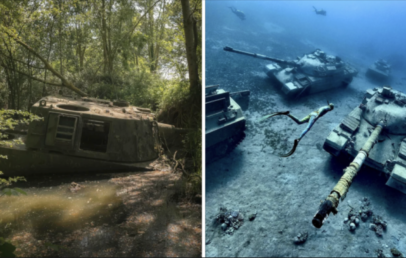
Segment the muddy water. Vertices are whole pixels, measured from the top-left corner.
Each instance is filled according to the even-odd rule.
[[[20,182],[12,186],[22,188],[28,195],[10,196],[0,196],[0,235],[17,247],[15,254],[19,256],[98,256],[201,256],[201,206],[191,206],[173,198],[179,183],[180,174],[174,173],[167,169],[153,171],[116,174],[27,177],[27,182]]]
[[[125,215],[122,197],[118,193],[120,187],[108,180],[108,175],[98,176],[93,175],[87,176],[63,176],[27,177],[27,183],[21,182],[13,185],[23,189],[28,195],[10,196],[0,196],[0,235],[15,241],[17,248],[16,255],[50,255],[50,252],[60,249],[62,240],[67,238],[69,234],[81,229],[102,226],[107,227],[121,222]],[[37,253],[43,245],[41,252]],[[24,242],[23,246],[20,242]]]
[[[44,233],[51,229],[59,231],[73,230],[84,226],[89,223],[98,224],[108,222],[109,218],[122,204],[121,200],[116,194],[116,186],[106,181],[100,181],[98,182],[81,182],[80,186],[72,187],[71,184],[62,184],[58,186],[24,188],[27,194],[26,196],[3,196],[0,205],[0,217],[1,225],[5,227],[29,229],[37,233]]]

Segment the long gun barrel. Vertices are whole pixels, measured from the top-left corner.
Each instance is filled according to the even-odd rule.
[[[344,170],[344,174],[334,188],[328,197],[321,204],[318,211],[312,220],[312,224],[317,228],[322,228],[323,223],[330,213],[336,214],[340,197],[343,201],[353,180],[362,166],[366,158],[376,142],[384,126],[384,121],[382,120],[376,127],[366,142],[350,165]]]
[[[286,65],[291,65],[296,66],[296,63],[289,61],[275,58],[267,57],[267,56],[255,53],[245,52],[246,51],[237,50],[233,48],[227,46],[223,48],[226,51],[232,52],[245,55],[262,59],[272,61],[279,64]]]

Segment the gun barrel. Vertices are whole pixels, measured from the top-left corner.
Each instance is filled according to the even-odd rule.
[[[384,126],[384,121],[381,121],[375,128],[374,130],[354,159],[346,169],[344,169],[344,174],[333,189],[329,196],[324,200],[320,206],[318,211],[312,220],[312,224],[317,228],[321,228],[324,222],[327,218],[330,213],[336,214],[337,212],[336,208],[338,207],[340,197],[343,201],[354,178],[357,174],[359,170],[362,166],[366,158],[376,142]]]
[[[275,62],[279,64],[286,65],[297,65],[293,62],[289,61],[275,58],[267,57],[267,56],[255,53],[252,53],[239,50],[227,46],[223,48],[226,51],[232,52],[240,54],[258,58]]]

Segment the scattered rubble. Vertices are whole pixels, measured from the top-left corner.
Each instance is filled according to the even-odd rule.
[[[386,257],[383,252],[383,250],[379,249],[378,249],[374,252],[376,252],[378,258],[385,258]]]
[[[373,214],[372,210],[370,206],[370,202],[367,197],[363,197],[362,200],[362,202],[359,213],[362,220],[363,221],[365,222],[368,218],[372,216]]]
[[[403,257],[402,253],[398,250],[395,248],[391,248],[391,252],[394,257]]]
[[[75,182],[72,182],[69,188],[70,192],[75,193],[85,187]]]
[[[251,214],[249,216],[249,221],[253,221],[256,217],[257,214],[255,213]]]
[[[354,231],[358,226],[360,221],[359,219],[359,215],[355,213],[353,207],[349,212],[347,218],[345,218],[344,223],[348,223],[348,227],[350,231]]]
[[[387,222],[383,220],[381,216],[373,216],[372,222],[369,226],[370,229],[374,231],[375,231],[376,235],[381,236],[382,236],[384,231],[386,230],[387,226]]]
[[[351,208],[348,214],[347,218],[344,219],[344,223],[347,224],[348,222],[348,228],[350,231],[354,231],[359,225],[360,221],[360,219],[364,222],[366,222],[373,214],[373,212],[370,206],[370,202],[367,197],[363,197],[361,201],[361,204],[359,209],[354,208],[350,206]]]
[[[355,230],[356,226],[354,223],[350,223],[350,230],[353,231]]]
[[[296,236],[293,238],[293,242],[296,244],[303,244],[305,241],[306,243],[306,241],[308,237],[308,233],[306,232],[302,233],[300,233]]]
[[[238,211],[232,210],[227,210],[227,208],[223,207],[220,208],[220,213],[217,215],[215,220],[220,224],[221,224],[221,229],[226,233],[231,235],[234,231],[238,229],[242,226],[244,221],[244,217],[242,213]]]

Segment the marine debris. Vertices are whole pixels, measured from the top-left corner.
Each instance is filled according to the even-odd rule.
[[[86,186],[83,186],[75,182],[72,182],[69,188],[70,192],[75,193],[85,187]]]
[[[365,222],[373,215],[373,212],[370,206],[370,202],[368,198],[364,196],[361,200],[361,204],[359,208],[360,209],[356,208],[350,206],[351,208],[348,214],[347,218],[345,218],[344,223],[348,225],[348,229],[353,232],[359,225],[361,219],[364,223]]]
[[[298,235],[293,238],[293,242],[296,244],[301,244],[305,243],[308,237],[308,233],[306,232],[302,232],[304,233],[298,233]]]
[[[395,248],[391,248],[391,252],[393,256],[398,257],[403,257],[402,253],[397,249]]]
[[[377,236],[382,236],[387,227],[387,222],[383,220],[381,216],[373,216],[372,221],[372,222],[369,226],[369,228],[375,232]]]
[[[359,212],[361,219],[364,223],[368,218],[372,216],[373,214],[372,210],[370,206],[370,202],[368,198],[367,197],[363,197],[361,202],[362,202]]]
[[[254,214],[250,214],[249,217],[249,221],[251,221],[255,220],[255,219],[257,215],[257,213],[252,213]]]
[[[244,221],[244,217],[242,213],[239,211],[233,210],[229,210],[225,207],[221,207],[220,209],[220,213],[217,215],[215,220],[221,225],[221,229],[226,233],[231,235],[242,226]]]
[[[376,252],[378,258],[385,258],[386,257],[383,252],[383,250],[379,249],[378,249],[374,252]]]

